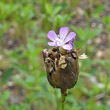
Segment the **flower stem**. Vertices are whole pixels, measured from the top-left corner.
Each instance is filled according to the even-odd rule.
[[[64,94],[60,94],[62,95],[61,98],[62,99],[61,102],[61,110],[65,110],[64,109],[65,98]]]
[[[64,110],[65,106],[64,107],[65,104],[66,92],[62,92],[61,90],[61,110]]]

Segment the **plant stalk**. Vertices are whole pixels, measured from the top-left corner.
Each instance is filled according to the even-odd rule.
[[[67,94],[66,91],[62,91],[61,89],[61,110],[64,110],[65,106],[65,99]]]

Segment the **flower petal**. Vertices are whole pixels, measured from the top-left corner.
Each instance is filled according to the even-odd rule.
[[[57,46],[56,42],[48,42],[48,45],[51,46]]]
[[[65,39],[65,43],[66,43],[73,39],[75,40],[76,33],[74,32],[70,32],[69,34]]]
[[[69,29],[68,27],[61,27],[60,29],[59,36],[60,34],[60,39],[63,40],[65,39],[68,33]]]
[[[50,40],[52,41],[56,41],[57,36],[55,32],[52,30],[50,31],[49,31],[47,35]]]
[[[70,43],[71,45],[75,45],[73,43],[75,39],[73,38]]]
[[[65,50],[71,50],[73,47],[73,45],[69,44],[64,44],[66,45],[62,46]]]

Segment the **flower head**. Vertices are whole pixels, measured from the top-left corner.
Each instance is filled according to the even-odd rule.
[[[59,33],[59,35],[56,34],[53,30],[49,31],[47,35],[48,37],[52,42],[48,42],[48,45],[53,46],[59,47],[57,46],[64,48],[66,50],[70,50],[74,47],[73,43],[75,39],[76,33],[74,32],[70,32],[68,35],[69,28],[67,27],[61,27]]]

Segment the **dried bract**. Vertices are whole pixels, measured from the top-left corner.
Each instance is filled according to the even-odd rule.
[[[63,91],[67,91],[66,90],[71,88],[74,87],[78,79],[79,70],[78,61],[78,52],[75,50],[70,51],[66,50],[66,52],[60,52],[59,47],[55,47],[52,49],[50,49],[46,50],[46,48],[43,52],[44,62],[46,67],[47,77],[48,80],[51,86],[53,86],[55,88],[59,88]]]

